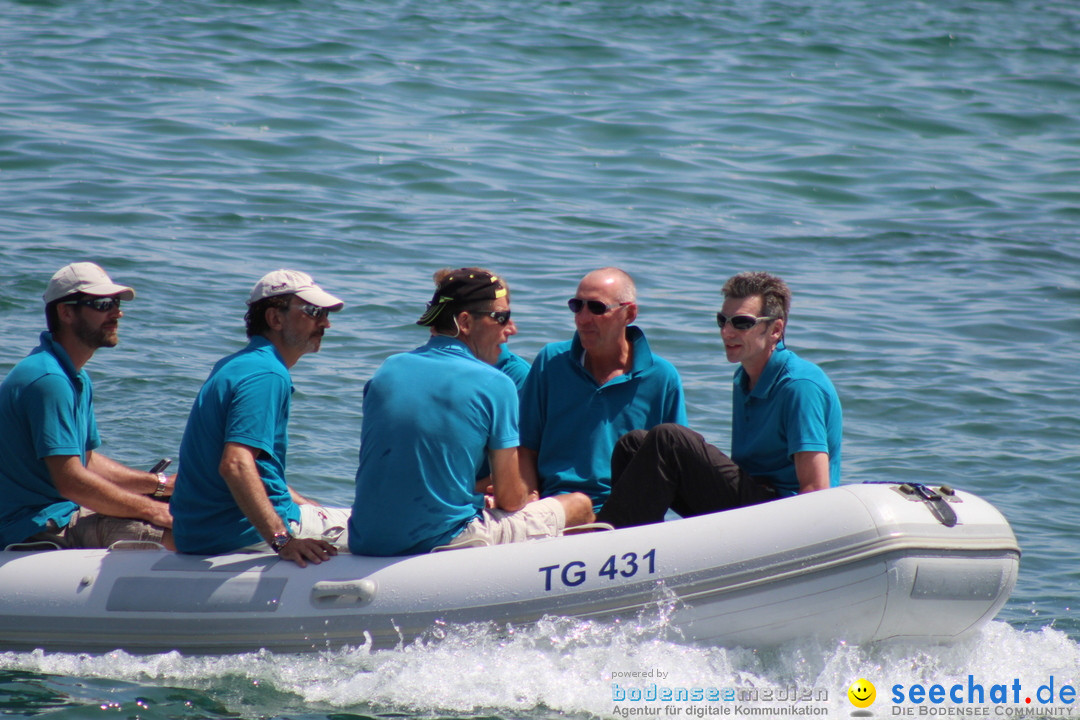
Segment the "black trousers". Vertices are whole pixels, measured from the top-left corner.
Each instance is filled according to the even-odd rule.
[[[702,435],[678,424],[662,424],[648,431],[636,430],[622,436],[616,444],[612,457],[612,492],[597,515],[597,521],[610,523],[618,528],[660,522],[669,508],[684,518],[773,500],[778,496],[772,487],[743,471],[728,456],[706,441]]]

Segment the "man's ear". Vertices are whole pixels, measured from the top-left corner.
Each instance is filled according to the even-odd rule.
[[[474,320],[473,316],[468,311],[461,311],[456,314],[457,325],[461,335],[468,336],[471,332],[473,328]]]
[[[264,318],[268,327],[272,330],[279,331],[283,328],[284,322],[284,314],[288,311],[288,307],[284,308],[269,307],[264,310]]]
[[[638,306],[636,302],[635,302],[627,307],[626,312],[627,321],[627,325],[631,324],[635,321],[638,316]]]
[[[771,338],[777,343],[782,340],[784,335],[785,322],[782,318],[774,321],[770,333]]]
[[[60,321],[61,325],[64,325],[72,323],[77,307],[78,306],[58,303],[56,306],[57,318]]]

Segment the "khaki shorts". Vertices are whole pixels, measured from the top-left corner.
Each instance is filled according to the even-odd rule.
[[[294,538],[321,539],[343,551],[348,552],[348,522],[351,515],[351,508],[338,508],[307,504],[298,505],[301,517],[300,523],[294,522],[290,523],[289,531]],[[270,546],[264,541],[239,549],[240,552],[252,551],[257,552],[272,552]]]
[[[351,514],[351,508],[340,508],[306,504],[298,505],[301,515],[300,524],[292,523],[290,528],[296,537],[322,539],[341,550],[348,551],[348,524]]]
[[[25,542],[51,542],[63,548],[107,548],[117,541],[125,540],[154,542],[161,545],[164,529],[148,522],[136,519],[115,517],[97,513],[81,506],[72,516],[68,525],[63,528],[50,528],[28,538]]]
[[[447,545],[436,549],[452,549],[477,546],[506,544],[562,535],[565,528],[566,516],[562,503],[552,497],[528,503],[521,511],[509,512],[497,509],[484,509],[481,515],[473,520]]]

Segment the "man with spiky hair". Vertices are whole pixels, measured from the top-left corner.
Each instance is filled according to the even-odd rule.
[[[754,504],[838,485],[840,476],[842,421],[841,405],[833,384],[818,366],[797,356],[783,344],[791,301],[791,291],[780,278],[763,272],[746,272],[731,277],[722,288],[724,303],[717,316],[727,360],[739,364],[734,377],[731,457],[706,442],[700,434],[680,425],[660,425],[647,432],[629,433],[620,439],[612,455],[613,493],[596,519],[620,527],[659,522],[669,508],[685,517]]]

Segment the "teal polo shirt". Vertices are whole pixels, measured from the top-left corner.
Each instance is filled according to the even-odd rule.
[[[527,377],[531,367],[528,362],[510,350],[507,344],[500,345],[500,354],[495,366],[500,371],[507,375],[513,382],[519,394],[523,391]]]
[[[42,332],[38,347],[16,365],[0,385],[0,531],[0,547],[19,542],[47,528],[50,520],[61,528],[66,526],[79,506],[62,497],[53,484],[44,458],[52,456],[78,456],[85,466],[87,453],[101,445],[93,409],[93,393],[91,379],[84,370],[76,370],[68,354],[52,337],[50,332]]]
[[[528,362],[510,350],[506,343],[500,345],[500,354],[496,363],[495,368],[509,377],[514,383],[520,398],[531,366]],[[491,474],[489,462],[485,459],[477,475],[478,479],[487,477]]]
[[[259,543],[263,539],[238,506],[218,468],[227,442],[236,442],[259,450],[256,464],[271,503],[285,524],[300,521],[300,510],[292,500],[286,480],[287,430],[293,388],[289,372],[277,349],[265,337],[255,336],[245,348],[221,360],[215,365],[193,404],[180,447],[178,476],[170,504],[174,522],[174,538],[179,551],[198,554],[221,554]]]
[[[797,494],[799,487],[793,459],[794,453],[809,451],[829,453],[830,485],[839,486],[841,465],[842,409],[835,388],[824,372],[815,364],[799,357],[781,342],[774,351],[753,390],[748,390],[748,376],[741,366],[735,371],[733,392],[732,447],[731,459],[741,468],[754,476],[770,480],[782,497]]]
[[[518,397],[511,378],[475,357],[463,341],[434,334],[427,344],[412,351],[390,356],[365,386],[355,499],[349,524],[349,548],[355,554],[385,556],[424,553],[451,540],[481,513],[484,496],[475,492],[477,473],[489,450],[518,447]]]
[[[538,472],[542,497],[578,491],[590,495],[597,510],[610,494],[611,455],[617,441],[623,434],[636,429],[646,430],[663,423],[687,424],[681,379],[671,363],[653,354],[643,332],[637,326],[628,326],[625,333],[633,348],[633,365],[630,373],[618,376],[601,386],[582,365],[584,350],[576,331],[572,340],[546,345],[534,361],[522,395],[521,412],[522,445],[538,453]]]

